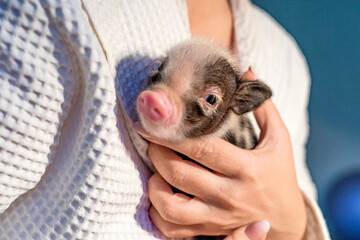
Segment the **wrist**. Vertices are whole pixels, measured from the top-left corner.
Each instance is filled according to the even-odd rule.
[[[288,239],[297,240],[306,240],[307,213],[304,199],[302,194],[300,190],[300,197],[297,206],[293,206],[293,214],[291,218],[285,218],[282,222],[282,226],[277,228],[276,226],[272,226],[272,228],[268,234],[267,240],[290,240]]]

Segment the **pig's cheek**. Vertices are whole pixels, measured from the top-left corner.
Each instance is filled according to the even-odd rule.
[[[180,108],[175,104],[172,104],[171,109],[171,114],[168,120],[168,124],[171,125],[178,125],[180,122],[182,116],[182,112]]]

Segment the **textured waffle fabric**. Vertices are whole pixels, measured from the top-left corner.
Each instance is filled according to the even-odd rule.
[[[146,145],[132,129],[131,124],[136,120],[135,99],[145,84],[153,60],[162,56],[168,47],[190,37],[186,3],[178,0],[110,0],[106,1],[86,0],[0,0],[0,236],[0,240],[37,239],[148,239],[164,238],[151,223],[148,214],[149,201],[146,191],[146,183],[151,174],[152,165],[146,156]],[[306,110],[309,86],[309,78],[306,63],[293,40],[269,17],[246,0],[233,0],[232,5],[236,30],[236,50],[240,59],[240,67],[243,71],[250,66],[261,79],[271,86],[275,94],[274,101],[290,131],[293,143],[298,179],[306,200],[308,213],[307,239],[328,239],[326,226],[315,200],[315,192],[305,164],[305,145],[308,131]]]

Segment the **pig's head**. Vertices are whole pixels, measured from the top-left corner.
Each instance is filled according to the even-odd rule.
[[[258,81],[243,81],[236,69],[236,65],[231,54],[215,44],[204,40],[191,40],[176,46],[169,51],[158,70],[151,75],[147,89],[140,94],[137,100],[137,108],[142,125],[148,133],[156,137],[172,141],[176,141],[188,138],[193,138],[215,133],[225,125],[231,114],[241,115],[255,109],[271,96],[271,90],[264,84]]]

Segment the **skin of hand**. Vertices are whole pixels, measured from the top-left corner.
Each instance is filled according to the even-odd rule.
[[[302,239],[306,228],[306,215],[305,206],[301,191],[297,183],[291,143],[288,131],[270,98],[253,113],[261,130],[259,143],[255,149],[251,150],[240,149],[222,139],[205,137],[200,139],[191,139],[175,143],[153,138],[141,130],[140,134],[149,141],[148,154],[158,171],[150,179],[148,183],[148,192],[151,203],[150,216],[153,222],[167,237],[187,237],[199,235],[228,235],[227,240],[232,239],[242,240],[251,239],[264,239],[267,229],[264,223],[257,228],[252,226],[265,218],[272,226],[265,239],[278,239]],[[197,164],[180,158],[173,150],[188,156],[192,159],[210,169],[210,171]],[[180,193],[174,194],[169,184],[196,197],[192,198]],[[250,71],[250,78],[255,78]]]

